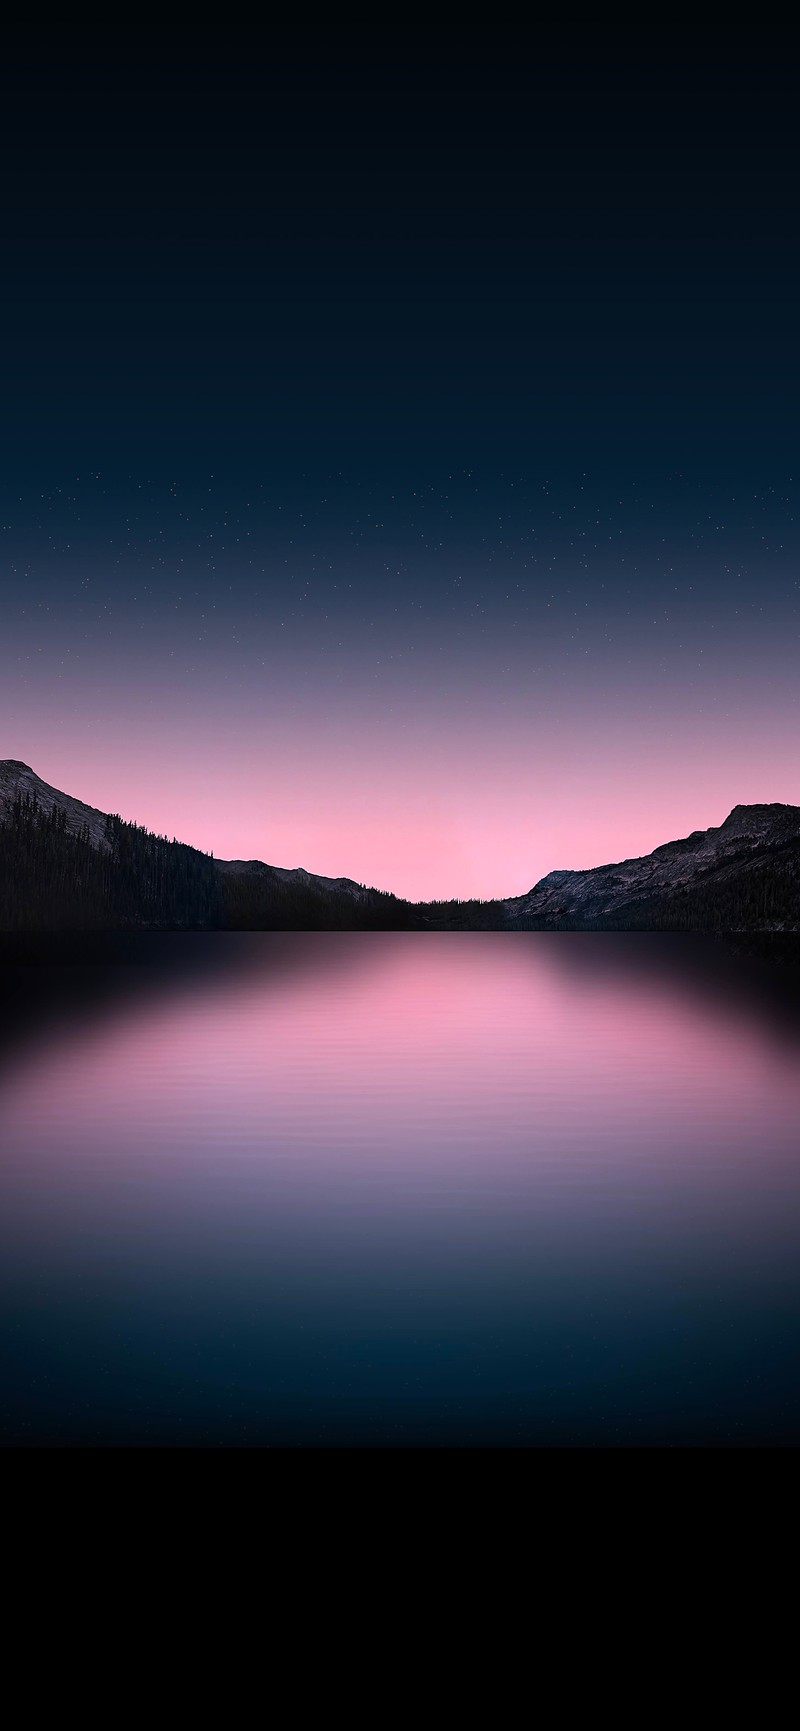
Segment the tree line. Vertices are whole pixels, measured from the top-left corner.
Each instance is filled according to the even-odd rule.
[[[40,806],[35,794],[18,794],[0,818],[0,931],[42,931],[151,929],[222,930],[448,930],[548,929],[554,922],[530,916],[511,920],[502,902],[457,900],[412,905],[388,893],[361,886],[358,894],[284,880],[266,867],[257,872],[222,872],[210,855],[113,815],[106,818],[100,846],[94,844],[86,825],[77,832],[68,828],[65,808]],[[591,923],[577,918],[558,922],[562,929],[718,931],[800,930],[800,844],[793,840],[707,871],[693,883],[659,898],[646,898]]]
[[[174,930],[405,929],[414,922],[411,907],[394,896],[363,888],[359,896],[281,880],[267,868],[261,873],[221,873],[212,856],[112,815],[107,817],[100,845],[95,845],[85,824],[80,831],[69,830],[64,807],[43,808],[34,794],[18,794],[0,818],[0,931],[112,930],[149,928]]]

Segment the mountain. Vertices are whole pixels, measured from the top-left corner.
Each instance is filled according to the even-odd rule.
[[[108,827],[110,815],[88,805],[46,783],[24,762],[9,759],[0,761],[0,826],[17,799],[34,801],[39,812],[49,817],[54,813],[63,814],[67,834],[76,837],[86,836],[93,847],[105,852],[109,850]],[[360,899],[366,892],[365,887],[346,877],[331,878],[314,874],[301,867],[293,868],[272,867],[260,861],[232,861],[216,860],[217,871],[231,875],[245,874],[265,877],[271,874],[280,882],[328,892],[342,893]]]
[[[269,874],[282,883],[317,889],[328,892],[342,893],[359,900],[369,893],[365,886],[345,877],[332,878],[312,873],[301,867],[287,868],[269,866],[260,861],[220,861],[216,862],[218,869],[225,874],[240,874],[262,876]]]
[[[45,783],[24,762],[0,760],[0,930],[153,928],[160,929],[337,929],[672,930],[758,932],[800,932],[800,807],[781,804],[736,806],[721,825],[666,844],[646,856],[586,870],[550,872],[525,895],[492,902],[410,904],[347,878],[329,878],[298,868],[275,867],[260,861],[221,861],[93,808]]]
[[[35,800],[41,813],[49,815],[54,812],[63,813],[67,833],[77,837],[85,830],[92,845],[103,850],[107,849],[106,827],[107,815],[52,787],[39,778],[31,768],[20,760],[0,760],[0,823],[4,822],[15,801],[22,799]]]
[[[737,805],[721,825],[660,846],[648,855],[583,871],[553,871],[537,883],[529,893],[503,902],[508,924],[539,928],[632,928],[704,929],[735,925],[740,918],[748,929],[798,929],[800,925],[800,807],[781,804]]]
[[[410,907],[396,898],[347,879],[318,876],[302,868],[276,868],[259,861],[222,861],[93,808],[46,783],[27,765],[17,760],[0,761],[0,931],[29,931],[148,929],[405,929],[414,922]]]

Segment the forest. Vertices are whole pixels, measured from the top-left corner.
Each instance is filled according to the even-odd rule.
[[[364,888],[360,896],[284,881],[265,868],[261,873],[220,872],[212,856],[115,816],[107,816],[104,845],[94,847],[87,832],[70,832],[64,808],[43,809],[30,793],[10,802],[0,823],[0,932],[149,929],[227,930],[407,929],[414,921],[410,906],[391,895]]]
[[[673,931],[721,933],[800,930],[800,843],[794,838],[781,845],[768,846],[761,854],[743,853],[741,858],[699,873],[692,884],[659,896],[645,896],[599,918],[566,916],[556,925],[552,918],[510,914],[507,905],[498,901],[438,901],[416,908],[425,927],[443,930],[502,930],[535,931],[547,929]]]
[[[97,848],[86,831],[70,831],[63,807],[42,808],[34,793],[10,801],[0,822],[0,931],[15,932],[148,929],[165,930],[546,930],[552,922],[510,918],[507,906],[500,901],[457,901],[413,904],[362,885],[356,894],[283,879],[266,866],[257,871],[221,870],[212,856],[113,815],[106,818],[104,842]],[[658,898],[645,898],[591,924],[590,929],[728,932],[791,931],[800,927],[800,846],[796,839],[700,874],[691,885]],[[587,923],[576,919],[562,922],[573,929],[587,929]]]

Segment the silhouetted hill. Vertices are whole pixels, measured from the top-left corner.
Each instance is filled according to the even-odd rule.
[[[0,761],[0,931],[31,931],[153,929],[390,929],[413,924],[411,908],[396,898],[346,879],[319,878],[303,869],[274,868],[259,862],[215,861],[213,857],[88,806],[41,781],[28,766],[15,760]]]
[[[105,813],[51,787],[19,760],[0,761],[0,931],[161,929],[313,930],[318,929],[669,930],[790,933],[800,931],[800,807],[779,804],[736,806],[722,825],[666,844],[643,857],[581,871],[552,871],[525,895],[498,901],[413,904],[345,878],[327,878],[299,868],[276,868],[259,861],[223,861]]]
[[[583,871],[553,871],[524,895],[499,902],[435,904],[428,912],[431,923],[452,928],[482,926],[494,929],[756,931],[788,932],[800,930],[800,807],[781,804],[736,806],[722,825],[661,846],[648,855]]]

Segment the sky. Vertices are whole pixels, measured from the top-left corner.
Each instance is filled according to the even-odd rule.
[[[521,894],[548,870],[618,859],[722,820],[736,802],[800,799],[800,618],[797,421],[800,379],[797,101],[780,64],[575,58],[561,60],[306,62],[7,64],[0,75],[0,750],[81,799],[225,856],[346,875],[413,897]]]

